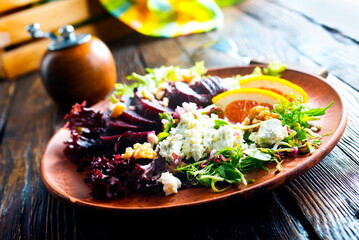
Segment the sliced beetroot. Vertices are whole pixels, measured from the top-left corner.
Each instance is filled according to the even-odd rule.
[[[108,121],[109,130],[113,132],[124,132],[129,130],[134,131],[138,131],[142,129],[143,129],[143,127],[136,125],[130,124],[126,122],[119,119],[112,119]]]
[[[193,102],[197,104],[198,105],[205,105],[208,101],[207,95],[199,94],[192,89],[187,83],[180,81],[178,81],[173,84],[173,86],[171,90],[172,92],[167,94],[167,95],[169,99],[169,107],[172,108],[176,108],[177,106],[181,106],[183,102]]]
[[[215,95],[216,95],[222,92],[230,90],[229,89],[229,88],[220,77],[216,76],[211,76],[213,77],[208,77],[208,78],[216,87],[216,91]]]
[[[213,81],[209,81],[208,78],[202,80],[197,82],[190,87],[195,91],[200,94],[213,94],[211,93],[215,92],[215,88],[216,88],[212,82]]]
[[[115,152],[120,153],[122,153],[127,147],[131,147],[136,143],[143,143],[147,141],[148,134],[152,133],[153,131],[140,132],[136,132],[128,131],[126,132],[120,136],[118,138],[115,144]]]
[[[148,99],[143,98],[141,93],[138,90],[131,102],[131,105],[135,107],[135,111],[144,117],[155,121],[159,121],[159,114],[165,112],[173,112],[173,110],[167,107],[162,106],[156,99],[152,101]]]
[[[220,77],[215,76],[211,76],[203,79],[202,80],[197,82],[193,85],[192,84],[192,89],[201,94],[208,94],[211,98],[229,89],[224,83]]]
[[[126,122],[130,124],[142,126],[144,126],[147,128],[151,127],[155,127],[159,125],[160,123],[157,121],[151,120],[137,113],[136,111],[128,109],[125,109],[121,116],[119,118]]]
[[[120,135],[105,136],[100,136],[100,138],[102,141],[102,142],[106,144],[115,143],[120,136],[122,136],[122,134],[118,134]]]

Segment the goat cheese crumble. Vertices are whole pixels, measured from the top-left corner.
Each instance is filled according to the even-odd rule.
[[[176,127],[171,128],[169,136],[158,144],[159,154],[165,158],[168,162],[172,162],[175,160],[173,155],[186,159],[193,158],[196,162],[208,155],[213,150],[219,151],[226,147],[233,147],[243,144],[243,131],[234,127],[237,125],[229,125],[221,126],[216,130],[214,120],[218,119],[217,115],[213,114],[210,116],[201,113],[201,112],[194,103],[189,103],[191,104],[184,103],[183,108],[176,111],[180,116],[181,120]]]
[[[167,172],[163,172],[165,173],[162,173],[160,178],[157,181],[163,184],[163,191],[164,191],[166,196],[173,194],[178,192],[178,190],[181,186],[181,181],[173,175],[174,174]]]
[[[288,134],[286,128],[282,126],[281,121],[277,119],[269,119],[271,120],[264,121],[261,125],[258,131],[259,132],[252,132],[248,139],[260,145],[273,145],[278,142],[283,140],[284,138],[288,136]]]

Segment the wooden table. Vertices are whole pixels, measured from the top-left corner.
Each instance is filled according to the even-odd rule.
[[[0,82],[0,203],[0,239],[118,239],[127,238],[208,239],[359,239],[359,119],[358,102],[359,96],[359,45],[355,35],[350,35],[350,31],[341,31],[340,26],[331,26],[317,14],[297,6],[302,1],[262,0],[249,0],[241,4],[224,9],[225,20],[223,28],[208,33],[185,36],[171,39],[157,39],[133,34],[109,45],[117,62],[118,82],[133,72],[144,73],[145,67],[156,67],[162,65],[177,65],[188,67],[198,60],[204,60],[207,67],[241,65],[240,61],[212,49],[197,50],[209,41],[221,38],[231,38],[237,45],[241,53],[251,56],[262,56],[287,62],[311,66],[322,66],[328,69],[330,73],[326,80],[335,87],[346,100],[349,110],[348,124],[345,132],[338,144],[326,158],[308,172],[292,182],[261,196],[245,201],[228,201],[201,207],[179,211],[148,213],[115,213],[87,211],[63,204],[49,194],[40,178],[40,160],[47,143],[56,130],[64,124],[63,117],[65,112],[55,105],[45,92],[38,73],[34,73],[9,82]],[[331,17],[337,16],[328,12]]]

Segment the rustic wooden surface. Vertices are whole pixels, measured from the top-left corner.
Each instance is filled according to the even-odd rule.
[[[208,33],[185,36],[172,39],[156,39],[142,36],[134,33],[109,45],[117,63],[118,81],[123,81],[127,75],[133,72],[144,73],[144,68],[171,64],[189,67],[197,60],[205,60],[207,67],[241,65],[239,61],[212,49],[197,50],[204,44],[213,39],[230,38],[234,40],[242,54],[278,59],[284,62],[299,63],[309,66],[317,65],[326,67],[330,73],[327,79],[342,95],[347,102],[349,113],[347,129],[338,144],[328,156],[307,173],[290,183],[271,192],[250,200],[240,202],[233,200],[181,211],[149,213],[122,213],[92,212],[63,204],[51,196],[45,188],[40,176],[40,162],[43,150],[53,133],[64,124],[63,118],[65,111],[56,106],[46,93],[38,73],[25,76],[11,82],[0,82],[0,239],[118,239],[127,238],[138,239],[142,238],[193,239],[359,239],[359,113],[358,109],[359,97],[359,45],[351,36],[312,21],[311,17],[286,6],[286,1],[278,0],[267,1],[261,0],[249,0],[241,4],[224,9],[225,17],[225,25],[220,29]]]

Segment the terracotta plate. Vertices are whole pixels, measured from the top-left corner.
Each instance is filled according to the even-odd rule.
[[[327,106],[332,99],[335,103],[330,107],[325,116],[317,123],[322,126],[321,134],[333,132],[332,135],[324,137],[323,142],[320,148],[312,154],[287,160],[283,162],[283,171],[279,173],[275,173],[275,171],[267,172],[259,170],[245,176],[256,179],[255,183],[250,184],[245,187],[241,185],[234,187],[222,193],[215,193],[209,188],[202,187],[190,189],[180,190],[178,194],[168,196],[160,195],[149,195],[133,194],[128,197],[109,202],[97,201],[90,197],[90,189],[84,184],[84,174],[76,171],[77,167],[64,157],[63,152],[64,146],[63,142],[69,138],[69,132],[65,129],[60,129],[51,139],[44,153],[41,164],[42,178],[49,192],[59,199],[77,206],[85,206],[105,210],[162,210],[183,207],[195,206],[201,204],[224,200],[231,197],[246,198],[252,197],[286,183],[298,177],[310,169],[326,156],[338,142],[344,131],[347,120],[347,112],[343,102],[339,94],[322,78],[302,72],[291,70],[286,70],[283,77],[302,87],[308,94],[310,99],[309,104],[312,107],[322,107]],[[215,69],[210,70],[209,74],[223,77],[227,77],[239,74],[248,74],[252,72],[254,66],[247,66],[245,67],[239,67]],[[97,108],[103,108],[106,103],[101,103],[94,106]]]

